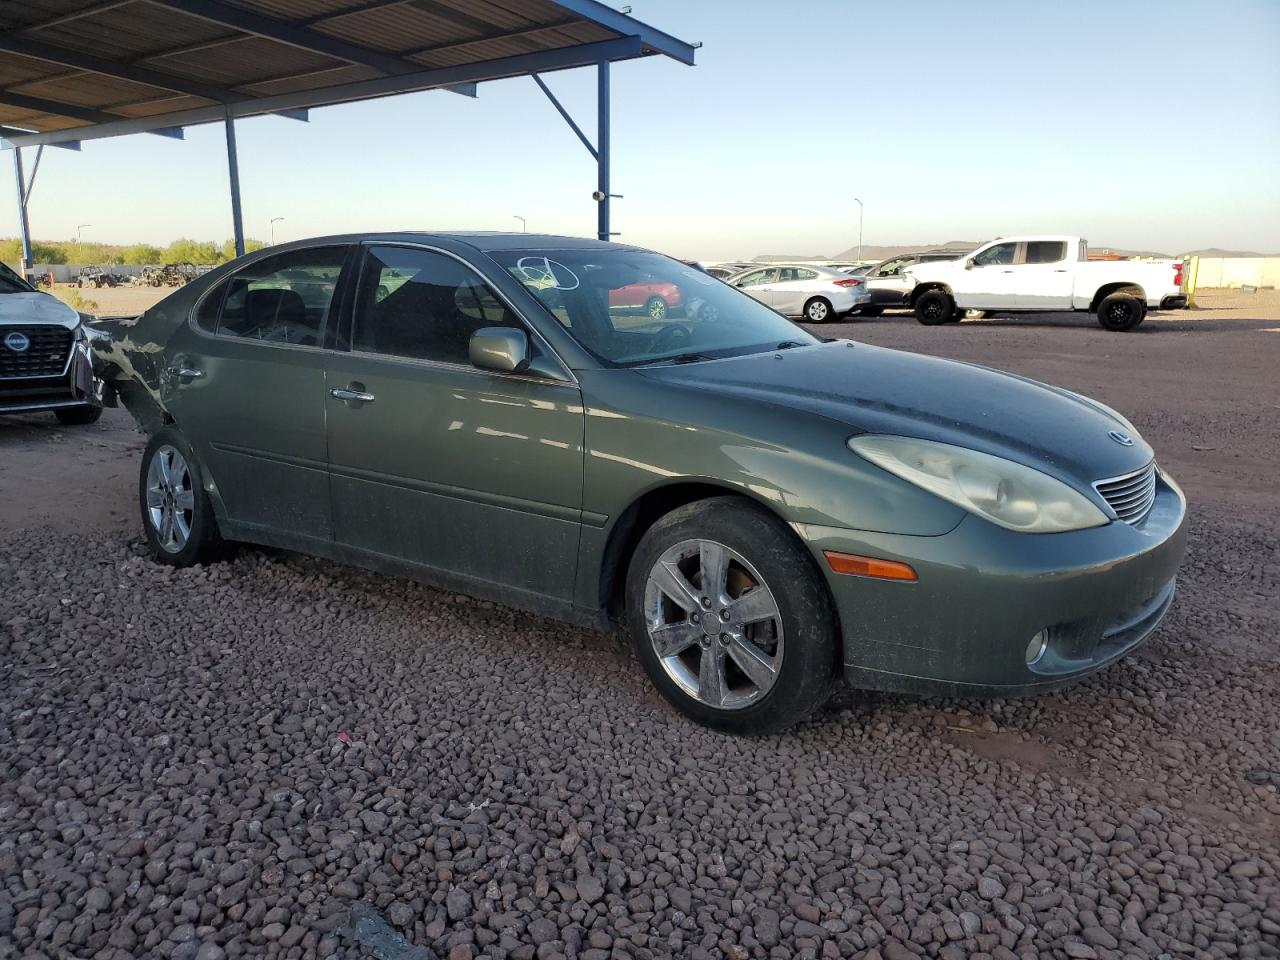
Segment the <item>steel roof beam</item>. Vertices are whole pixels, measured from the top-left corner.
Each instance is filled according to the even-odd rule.
[[[592,65],[604,60],[632,59],[646,54],[645,45],[637,36],[617,39],[443,68],[429,69],[402,76],[378,78],[326,88],[245,100],[228,106],[210,106],[144,118],[111,118],[110,122],[97,122],[92,126],[45,132],[11,139],[6,143],[21,146],[77,140],[87,140],[156,130],[163,127],[201,124],[225,120],[228,110],[235,118],[274,113],[284,110],[331,105],[403,93],[420,91]]]
[[[54,27],[83,18],[110,11],[133,3],[136,0],[107,0],[105,2],[64,14],[20,28],[15,33],[24,34]]]
[[[230,103],[243,97],[225,89],[137,65],[130,65],[34,40],[12,36],[0,35],[0,50],[92,73],[169,90],[218,102]]]
[[[388,75],[402,75],[416,71],[419,67],[389,52],[380,51],[352,43],[281,20],[222,3],[218,0],[145,0],[151,4],[194,16],[207,21],[312,52],[326,55],[352,63],[370,67]]]
[[[648,25],[595,0],[551,0],[555,5],[584,19],[591,20],[622,35],[639,37],[648,48],[689,65],[695,64],[695,46]]]
[[[17,137],[29,135],[36,132],[2,125],[0,125],[0,140],[7,140],[12,137]],[[68,141],[49,145],[55,147],[77,151],[81,149],[79,141]]]

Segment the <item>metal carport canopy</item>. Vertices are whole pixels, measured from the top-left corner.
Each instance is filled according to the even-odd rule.
[[[598,161],[599,236],[609,238],[609,63],[657,54],[693,65],[695,47],[595,0],[29,0],[0,5],[0,146],[13,150],[26,264],[31,267],[26,210],[29,185],[22,172],[21,147],[55,145],[77,149],[81,141],[138,133],[181,137],[183,126],[219,122],[226,124],[236,247],[243,251],[234,127],[237,118],[274,113],[305,121],[309,108],[437,88],[474,96],[476,83],[594,64],[599,74],[599,128],[594,147],[542,82],[540,86]]]

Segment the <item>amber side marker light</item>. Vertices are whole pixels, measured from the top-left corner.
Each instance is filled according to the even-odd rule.
[[[918,576],[912,567],[903,563],[864,556],[847,554],[834,551],[824,551],[824,555],[831,569],[836,573],[902,581],[918,581]]]

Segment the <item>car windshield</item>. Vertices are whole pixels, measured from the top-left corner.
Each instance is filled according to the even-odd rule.
[[[614,365],[633,366],[664,361],[696,361],[777,349],[780,344],[809,345],[820,340],[765,306],[719,280],[674,259],[642,250],[502,250],[489,255],[523,283],[571,334],[597,358]]]
[[[0,262],[0,294],[8,293],[31,292],[33,288],[8,267]]]

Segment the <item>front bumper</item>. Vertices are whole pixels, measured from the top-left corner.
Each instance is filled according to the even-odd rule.
[[[87,406],[102,406],[104,402],[104,381],[94,375],[90,354],[83,342],[77,341],[73,346],[64,372],[57,376],[0,378],[0,415],[53,410]]]
[[[1099,670],[1131,651],[1154,631],[1172,604],[1176,573],[1186,549],[1185,499],[1176,486],[1159,477],[1155,504],[1145,520],[1136,527],[1120,522],[1072,533],[1031,535],[1012,532],[969,514],[947,535],[915,537],[806,526],[799,528],[827,576],[843,629],[845,678],[854,687],[914,693],[1011,696],[1046,690]],[[917,582],[900,582],[834,574],[821,556],[825,549],[906,562],[919,574]],[[1035,664],[1027,664],[1028,644],[1040,630],[1048,630],[1048,648]]]

